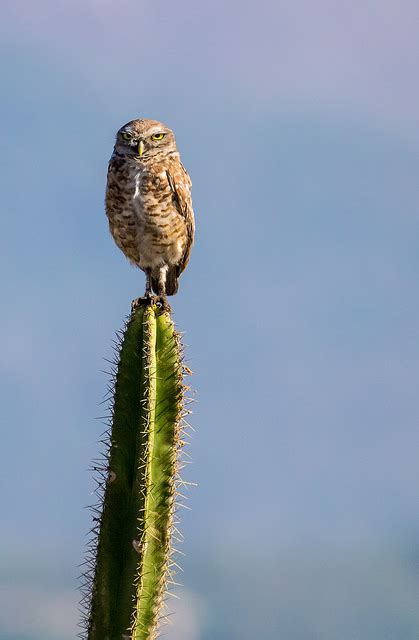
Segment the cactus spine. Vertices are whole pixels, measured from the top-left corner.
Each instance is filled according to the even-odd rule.
[[[179,455],[181,423],[184,415],[183,398],[183,369],[180,342],[169,314],[155,305],[139,305],[131,315],[122,338],[115,377],[110,446],[107,462],[102,509],[97,520],[97,535],[90,590],[87,596],[87,640],[153,640],[156,636],[166,586],[171,570],[171,545]]]

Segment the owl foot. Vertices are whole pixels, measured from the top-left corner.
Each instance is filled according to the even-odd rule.
[[[156,305],[162,312],[166,312],[171,313],[171,307],[167,300],[166,296],[155,296],[148,292],[146,292],[144,296],[132,300],[131,307],[131,314],[139,307]]]
[[[172,310],[170,304],[169,304],[166,296],[156,296],[155,300],[157,305],[161,310],[162,312],[166,312],[170,314],[171,314]]]
[[[156,297],[150,294],[151,293],[147,293],[142,297],[140,297],[132,300],[131,305],[131,310],[132,314],[138,307],[146,306],[150,306],[154,304],[156,304]]]

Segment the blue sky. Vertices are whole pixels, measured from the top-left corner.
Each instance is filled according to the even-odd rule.
[[[365,638],[417,638],[419,621],[412,604],[418,596],[417,552],[418,510],[418,318],[419,136],[418,42],[415,33],[419,10],[413,2],[320,3],[262,1],[255,5],[215,2],[202,6],[189,2],[44,2],[3,2],[1,9],[2,139],[1,329],[4,338],[0,366],[3,423],[1,587],[7,605],[0,615],[1,640],[73,639],[76,614],[75,576],[83,551],[92,483],[87,468],[97,453],[105,375],[112,339],[144,284],[143,274],[131,268],[108,234],[103,208],[106,167],[118,126],[136,116],[159,118],[175,129],[184,162],[192,176],[198,239],[173,307],[175,318],[184,335],[195,387],[193,462],[186,476],[199,484],[190,494],[191,511],[183,515],[185,575],[170,640],[248,639],[258,630],[268,640],[282,636],[290,640]]]

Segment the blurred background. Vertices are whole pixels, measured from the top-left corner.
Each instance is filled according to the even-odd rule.
[[[161,119],[175,130],[183,160],[191,174],[198,233],[192,259],[173,304],[175,319],[186,338],[188,364],[194,371],[193,460],[184,477],[199,484],[188,493],[192,511],[182,512],[183,552],[180,599],[170,599],[174,624],[164,630],[168,640],[417,640],[419,634],[419,492],[418,443],[419,305],[418,301],[419,167],[419,5],[414,0],[354,2],[260,0],[256,3],[143,0],[41,0],[36,3],[2,0],[0,11],[1,59],[1,228],[0,240],[2,357],[0,368],[2,436],[0,562],[0,640],[71,640],[77,635],[77,566],[83,559],[93,485],[88,467],[98,451],[105,389],[113,336],[129,312],[131,299],[143,293],[144,275],[131,267],[110,238],[103,206],[106,169],[117,128],[137,116]]]

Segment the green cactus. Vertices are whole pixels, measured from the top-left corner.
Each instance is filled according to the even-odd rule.
[[[140,304],[132,313],[122,337],[115,374],[109,452],[107,460],[102,504],[97,513],[97,532],[89,590],[86,594],[87,615],[86,622],[88,640],[151,640],[156,637],[166,586],[172,572],[171,545],[180,450],[182,446],[182,423],[185,412],[182,355],[180,342],[169,313],[157,305]]]

